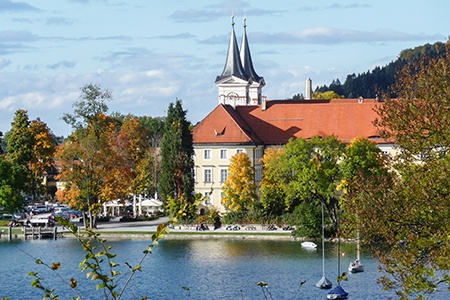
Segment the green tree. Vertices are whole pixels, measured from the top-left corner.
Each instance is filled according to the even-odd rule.
[[[5,155],[0,155],[0,204],[6,212],[11,213],[21,209],[25,206],[25,201],[22,192],[25,187],[25,181],[26,179],[24,175],[23,170],[20,166],[5,159]]]
[[[7,151],[7,159],[12,162],[18,165],[23,171],[26,176],[30,178],[30,172],[28,166],[33,157],[33,145],[35,144],[35,140],[33,134],[30,130],[30,123],[27,112],[26,110],[17,110],[14,117],[11,128],[8,135],[7,146],[6,153]]]
[[[370,141],[366,138],[355,138],[346,146],[344,157],[342,161],[339,165],[342,171],[342,178],[338,189],[343,192],[340,198],[340,205],[344,214],[343,221],[345,230],[350,230],[352,234],[360,230],[360,220],[362,200],[360,199],[360,195],[357,190],[358,187],[368,182],[378,181],[378,177],[385,177],[389,176],[388,171],[388,160],[382,153],[375,143]]]
[[[21,168],[26,178],[26,187],[23,192],[30,193],[35,201],[44,191],[42,183],[45,172],[49,170],[53,162],[53,155],[56,145],[56,140],[50,129],[39,118],[30,122],[28,118],[27,111],[23,110],[17,110],[13,121],[11,130],[7,133],[7,159],[16,164]]]
[[[222,199],[222,203],[226,208],[232,212],[246,212],[252,209],[257,199],[256,192],[256,185],[254,181],[254,169],[248,156],[243,151],[234,155],[231,159],[230,165],[228,169],[228,176],[222,187],[223,194]]]
[[[74,110],[73,114],[65,113],[62,118],[67,124],[71,125],[74,129],[78,129],[85,128],[86,126],[99,123],[97,119],[101,116],[106,114],[108,110],[107,101],[111,101],[112,95],[109,90],[103,90],[99,85],[95,85],[91,83],[86,85],[81,88],[80,100],[74,102],[72,106]]]
[[[161,171],[159,185],[159,193],[164,203],[167,203],[169,196],[176,200],[183,197],[190,202],[194,202],[194,164],[193,157],[194,153],[192,135],[190,128],[190,123],[186,118],[186,111],[183,110],[181,100],[177,99],[174,105],[172,102],[169,106],[167,116],[165,120],[165,130],[161,148]]]
[[[150,134],[150,138],[151,144],[154,147],[160,147],[164,135],[165,127],[165,118],[159,117],[157,117],[153,118],[145,116],[141,116],[143,117],[139,117],[140,122],[143,127],[147,128]]]
[[[305,201],[317,201],[324,205],[335,229],[337,229],[339,224],[340,210],[339,201],[340,193],[336,190],[341,178],[341,174],[338,163],[343,156],[345,145],[334,136],[326,137],[319,137],[315,136],[308,140],[302,139],[291,139],[286,145],[281,168],[285,169],[286,182],[285,186],[286,200],[286,207],[292,208]]]
[[[0,154],[4,154],[6,149],[6,142],[4,138],[3,132],[0,131]]]

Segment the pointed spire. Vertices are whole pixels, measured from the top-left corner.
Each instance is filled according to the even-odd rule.
[[[234,16],[232,16],[232,29],[226,61],[225,66],[221,75],[216,77],[216,82],[226,77],[231,76],[235,76],[244,80],[247,80],[244,69],[241,62],[239,51],[235,34],[234,25],[235,25],[234,20]]]
[[[244,22],[244,32],[243,34],[241,48],[240,53],[240,57],[244,70],[247,79],[252,79],[252,81],[260,83],[263,78],[259,76],[258,75],[254,69],[247,38],[246,29],[247,25],[246,24],[246,18],[245,16],[243,20]]]

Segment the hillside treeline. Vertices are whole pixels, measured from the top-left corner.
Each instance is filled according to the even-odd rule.
[[[332,91],[345,98],[356,98],[360,97],[369,98],[374,98],[383,93],[384,92],[389,92],[393,97],[397,96],[391,94],[390,87],[394,82],[394,78],[397,71],[398,70],[406,65],[417,61],[424,56],[431,58],[435,58],[441,56],[445,53],[445,43],[439,42],[432,44],[427,44],[410,49],[403,50],[397,59],[382,67],[377,66],[372,71],[368,70],[369,71],[356,75],[355,73],[347,75],[347,76],[343,84],[339,79],[334,79],[329,86],[325,85],[317,87],[315,91],[322,93]]]

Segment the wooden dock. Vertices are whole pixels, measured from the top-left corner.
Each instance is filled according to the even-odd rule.
[[[44,227],[39,226],[35,227],[22,227],[22,232],[25,239],[31,238],[32,239],[47,239],[52,238],[50,239],[56,240],[58,235],[56,226],[52,227]]]
[[[8,229],[4,229],[0,231],[0,239],[4,237],[11,241],[13,238],[19,238],[19,235],[24,237],[24,239],[51,239],[56,240],[58,236],[58,231],[56,226],[54,227],[25,227],[21,227],[22,234],[13,233],[13,228],[9,227]]]

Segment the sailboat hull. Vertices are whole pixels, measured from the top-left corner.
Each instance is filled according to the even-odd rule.
[[[324,275],[316,284],[316,287],[323,289],[330,289],[332,286],[331,280],[330,282]]]
[[[338,285],[329,292],[327,294],[327,299],[333,300],[338,299],[347,299],[348,297],[348,292],[347,292],[339,285]]]
[[[354,273],[364,272],[364,265],[362,264],[357,260],[358,261],[351,262],[348,268],[349,272]]]

